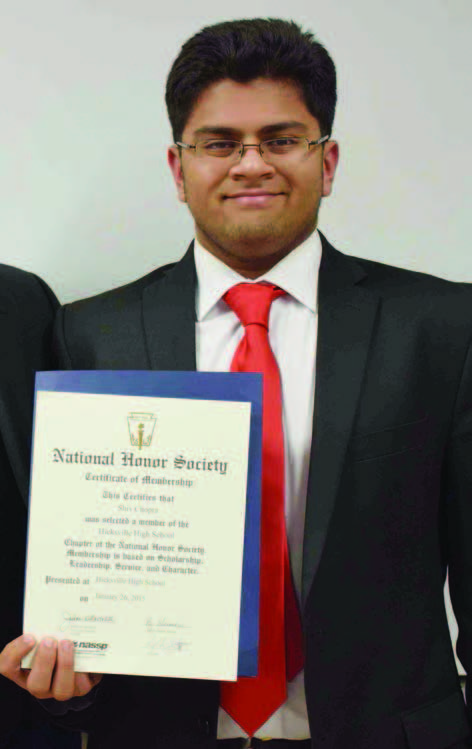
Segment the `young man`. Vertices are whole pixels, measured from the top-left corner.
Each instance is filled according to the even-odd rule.
[[[209,682],[106,676],[72,717],[90,730],[90,749],[135,746],[175,748],[201,746],[228,749],[262,745],[272,749],[428,749],[465,748],[470,738],[468,717],[456,671],[443,602],[443,586],[447,567],[460,633],[458,651],[466,670],[472,657],[472,416],[472,363],[469,350],[472,327],[472,291],[464,286],[341,254],[316,230],[320,200],[330,194],[338,159],[338,145],[330,139],[336,100],[335,68],[327,52],[314,38],[288,21],[255,19],[218,24],[201,31],[184,45],[168,77],[167,102],[175,143],[168,156],[180,200],[187,203],[195,221],[195,239],[183,259],[127,286],[65,308],[58,319],[58,345],[66,367],[76,369],[226,370],[259,368],[264,374],[264,426],[261,593],[260,674],[250,687],[243,681],[234,688]],[[19,671],[19,657],[31,647],[21,639],[8,646],[2,671],[38,696],[65,699],[91,691],[90,677],[72,674],[72,656],[61,644],[41,648],[30,676]],[[291,566],[272,567],[272,550],[284,548],[286,532]],[[296,609],[295,598],[300,604],[303,644]],[[277,517],[277,532],[268,526]],[[285,436],[281,436],[281,407]]]
[[[52,326],[57,301],[48,287],[35,275],[1,264],[0,269],[0,332],[1,352],[0,375],[0,574],[1,578],[0,631],[0,648],[21,632],[25,557],[26,523],[34,378],[34,371],[51,368],[52,362],[50,350]],[[77,736],[67,735],[49,726],[50,716],[29,694],[0,676],[0,749],[53,749],[59,746],[78,749],[80,743]]]

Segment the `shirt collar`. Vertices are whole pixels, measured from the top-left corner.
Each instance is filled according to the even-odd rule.
[[[196,239],[194,244],[195,262],[198,281],[196,299],[196,315],[199,322],[203,320],[231,287],[238,283],[267,281],[278,286],[315,313],[317,309],[317,293],[319,268],[321,257],[321,243],[318,231],[314,231],[308,238],[266,273],[254,280],[245,278],[225,264],[208,251]]]

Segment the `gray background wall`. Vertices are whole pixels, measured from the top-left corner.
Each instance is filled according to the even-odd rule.
[[[163,101],[165,77],[181,43],[203,25],[232,17],[289,16],[318,34],[331,52],[338,67],[340,99],[334,135],[341,144],[341,162],[334,193],[322,207],[320,225],[336,245],[355,254],[472,283],[471,154],[471,46],[472,4],[469,0],[396,0],[395,4],[373,0],[295,0],[274,5],[273,0],[240,0],[234,8],[209,0],[166,3],[165,10],[154,0],[0,0],[0,260],[36,271],[49,282],[63,302],[125,283],[182,254],[193,233],[186,208],[177,202],[164,154],[171,139]]]

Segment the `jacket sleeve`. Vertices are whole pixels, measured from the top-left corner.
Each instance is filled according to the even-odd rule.
[[[467,675],[466,686],[466,697],[469,715],[472,719],[472,526],[472,345],[469,345],[458,390],[446,459],[445,468],[444,516],[442,522],[445,526],[446,534],[445,560],[448,565],[450,595],[459,630],[457,645],[457,653]]]
[[[23,499],[26,504],[28,495],[34,379],[36,371],[54,369],[56,364],[51,350],[51,338],[54,313],[58,305],[57,299],[47,285],[35,275],[3,266],[1,293],[1,304],[7,319],[2,338],[4,353],[2,364],[2,381],[0,397],[0,412],[2,435],[10,466]]]

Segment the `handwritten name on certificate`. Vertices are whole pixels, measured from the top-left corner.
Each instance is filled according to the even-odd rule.
[[[24,631],[36,635],[70,639],[75,643],[76,671],[235,680],[237,676],[241,588],[251,403],[243,402],[48,391],[37,390],[36,402],[24,624]]]

